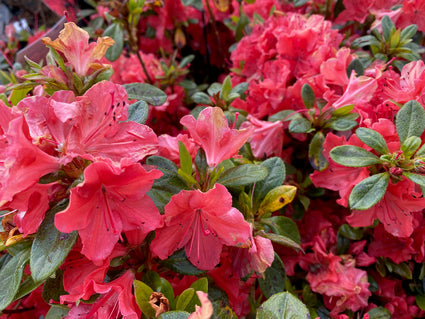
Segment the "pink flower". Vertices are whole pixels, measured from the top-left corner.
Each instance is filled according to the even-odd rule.
[[[71,190],[69,208],[55,215],[55,225],[60,231],[68,233],[77,229],[83,245],[82,253],[93,262],[100,262],[109,256],[121,235],[121,231],[138,230],[145,235],[160,225],[160,215],[154,203],[146,194],[150,189],[155,179],[163,174],[158,170],[147,171],[139,164],[126,163],[120,167],[116,167],[105,161],[95,162],[87,167],[84,172],[84,182]]]
[[[178,165],[180,164],[179,141],[181,141],[185,146],[193,160],[195,158],[197,151],[199,147],[195,143],[192,138],[185,134],[178,134],[175,138],[167,134],[163,134],[158,137],[158,155],[166,158],[172,161]]]
[[[213,269],[218,264],[223,245],[234,246],[248,245],[251,231],[250,226],[245,220],[243,216],[237,209],[232,207],[232,197],[223,185],[216,184],[214,188],[204,193],[198,190],[190,191],[183,190],[179,194],[172,196],[170,202],[165,206],[164,227],[156,231],[156,236],[151,245],[151,249],[159,258],[164,259],[180,248],[185,247],[185,252],[189,259],[197,268],[205,270]]]
[[[114,40],[109,37],[102,37],[98,38],[97,43],[93,42],[89,44],[89,33],[80,28],[75,23],[70,22],[71,23],[65,23],[64,28],[60,33],[58,38],[53,41],[48,37],[42,38],[43,43],[52,47],[64,55],[67,61],[74,69],[78,75],[88,75],[89,71],[103,68],[106,66],[99,62],[100,60],[105,54],[108,48],[114,44]]]
[[[95,319],[110,318],[137,319],[141,317],[141,312],[136,302],[134,294],[132,293],[133,281],[135,277],[132,271],[128,270],[118,278],[108,283],[94,283],[94,291],[100,295],[94,304],[87,304],[81,303],[77,306],[72,307],[66,318],[91,318]]]
[[[196,291],[196,293],[201,303],[201,308],[197,305],[195,305],[195,312],[194,312],[187,318],[190,319],[210,319],[213,313],[213,308],[212,304],[208,298],[208,294],[205,293],[201,291]]]
[[[280,157],[282,153],[282,149],[284,138],[284,134],[283,125],[281,121],[272,122],[264,121],[259,120],[253,116],[249,115],[248,118],[249,122],[245,122],[240,126],[243,128],[253,127],[254,131],[249,141],[254,155],[257,158],[266,158],[273,155]]]
[[[204,150],[206,154],[208,164],[210,167],[214,167],[224,160],[231,158],[238,153],[239,149],[242,147],[254,130],[253,128],[239,130],[230,128],[221,108],[217,107],[206,107],[199,115],[197,120],[191,115],[184,116],[179,122],[188,129],[194,141],[200,145]]]

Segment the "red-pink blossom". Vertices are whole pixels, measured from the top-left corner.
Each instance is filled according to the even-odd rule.
[[[159,178],[163,174],[158,170],[146,171],[141,165],[128,163],[119,167],[105,161],[91,163],[84,171],[84,181],[71,190],[69,208],[55,215],[55,225],[60,231],[68,233],[77,229],[83,245],[82,252],[86,257],[96,263],[101,262],[109,256],[121,235],[121,231],[138,230],[146,236],[151,231],[157,228],[160,224],[160,215],[154,203],[146,194],[150,189],[155,179]]]
[[[166,258],[175,251],[183,247],[189,259],[197,268],[207,270],[212,269],[218,264],[223,245],[234,246],[249,246],[249,240],[251,232],[250,225],[245,221],[243,216],[237,209],[232,207],[232,197],[223,185],[216,184],[214,188],[204,193],[198,190],[188,191],[183,190],[179,194],[172,196],[170,202],[165,206],[164,227],[157,230],[155,238],[151,244],[151,251],[162,259]]]
[[[208,107],[201,111],[197,119],[190,115],[183,117],[179,122],[186,127],[190,133],[193,140],[203,148],[206,154],[207,162],[210,167],[214,167],[224,160],[231,158],[237,154],[240,149],[252,134],[254,128],[249,128],[237,130],[237,129],[230,128],[226,118],[221,108],[217,107]]]

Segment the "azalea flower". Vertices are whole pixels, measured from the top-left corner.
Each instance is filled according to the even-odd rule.
[[[83,245],[82,252],[86,257],[96,263],[100,262],[109,256],[113,248],[121,236],[122,231],[138,230],[145,236],[160,225],[160,214],[153,202],[146,194],[150,189],[154,181],[162,175],[161,171],[154,169],[147,172],[139,163],[123,163],[119,168],[106,161],[99,161],[91,164],[84,170],[84,181],[71,190],[69,208],[56,214],[54,223],[59,231],[67,233],[78,230]]]
[[[127,270],[126,272],[116,279],[108,283],[96,283],[93,285],[94,291],[100,295],[94,304],[87,304],[81,303],[77,306],[73,306],[67,316],[67,318],[91,318],[95,319],[112,318],[135,319],[139,319],[141,315],[141,311],[136,302],[135,297],[132,292],[133,282],[135,276],[131,270]]]
[[[64,55],[67,61],[74,69],[78,75],[88,75],[90,70],[96,70],[105,67],[100,61],[100,60],[105,54],[108,48],[114,44],[114,40],[109,37],[99,37],[96,44],[95,42],[89,44],[89,33],[80,28],[79,28],[74,22],[64,23],[64,29],[59,33],[59,37],[53,41],[48,37],[42,38],[43,43],[52,47],[56,50]]]
[[[184,116],[180,121],[189,131],[193,140],[203,148],[206,154],[207,162],[210,167],[214,167],[224,160],[231,158],[238,153],[239,150],[248,139],[254,130],[254,128],[249,128],[238,130],[229,127],[227,120],[221,108],[217,107],[208,107],[201,111],[197,119],[190,115]]]
[[[189,260],[198,268],[205,270],[213,269],[219,262],[223,245],[234,246],[249,246],[249,241],[251,230],[250,226],[244,219],[243,215],[237,209],[232,207],[232,197],[223,185],[216,184],[214,188],[204,193],[199,190],[187,191],[183,190],[179,194],[172,196],[170,202],[165,206],[164,227],[157,230],[155,239],[151,242],[151,249],[160,259],[165,259],[175,251],[184,247]]]

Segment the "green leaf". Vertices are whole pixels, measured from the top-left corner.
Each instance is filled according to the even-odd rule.
[[[244,82],[240,83],[231,89],[231,93],[236,93],[240,95],[241,96],[247,91],[249,87],[249,83],[248,82]]]
[[[293,3],[294,7],[300,7],[304,5],[309,1],[307,0],[294,0]]]
[[[31,87],[17,88],[13,90],[9,97],[10,99],[11,104],[15,106],[28,95],[26,94],[31,91],[33,87],[31,84]]]
[[[353,70],[355,72],[357,77],[363,75],[364,73],[364,69],[363,65],[360,61],[359,59],[355,59],[351,61],[348,66],[347,69],[346,74],[347,72],[347,76],[349,79]]]
[[[297,249],[301,251],[302,251],[302,249],[300,245],[295,241],[288,237],[272,233],[267,233],[262,230],[260,230],[257,234],[274,242],[285,246]]]
[[[186,309],[189,304],[191,300],[194,296],[195,295],[195,291],[193,288],[189,288],[185,290],[178,296],[178,298],[176,302],[176,310],[182,310],[182,311],[186,310]]]
[[[423,107],[416,101],[413,100],[406,103],[398,112],[396,118],[396,126],[400,142],[403,143],[407,138],[412,136],[416,136],[420,137],[425,129],[425,111]]]
[[[190,313],[183,311],[170,311],[160,315],[158,318],[161,319],[186,319],[189,317]]]
[[[412,136],[408,138],[402,143],[402,144],[400,148],[404,155],[406,159],[410,159],[410,158],[418,149],[422,142],[420,138],[416,136]]]
[[[269,226],[273,233],[290,238],[292,240],[298,244],[301,244],[301,237],[297,226],[295,222],[289,218],[284,216],[275,216],[268,218],[260,221],[268,226]]]
[[[18,291],[14,297],[14,301],[15,300],[19,299],[29,294],[30,293],[42,284],[43,283],[35,283],[33,279],[30,277],[24,280],[24,281],[20,286]]]
[[[299,319],[310,319],[309,311],[305,305],[293,295],[287,292],[282,292],[272,296],[259,307],[257,311],[256,319],[290,319],[294,318]]]
[[[0,311],[4,309],[14,300],[14,296],[17,294],[23,274],[24,269],[30,257],[30,250],[27,248],[16,253],[0,270],[0,286],[2,287],[0,290]]]
[[[124,38],[123,29],[121,25],[121,23],[117,22],[113,23],[107,27],[104,31],[103,36],[108,36],[112,38],[115,42],[106,52],[105,56],[110,62],[117,60],[120,56],[123,50],[124,44]]]
[[[363,238],[364,230],[363,228],[353,227],[352,227],[348,224],[344,224],[339,228],[338,232],[343,236],[349,239],[354,240],[359,240]]]
[[[350,105],[347,105],[340,107],[337,109],[333,111],[332,116],[340,117],[345,116],[350,114],[352,115],[354,114],[355,116],[355,113],[349,113],[353,110],[354,106],[353,104],[348,104]]]
[[[406,263],[401,263],[397,264],[387,259],[385,260],[385,264],[390,272],[398,274],[398,275],[407,279],[410,280],[412,279],[412,272],[410,269],[408,264]]]
[[[146,121],[149,113],[149,108],[148,104],[144,101],[143,100],[139,100],[134,103],[129,105],[128,112],[128,117],[126,121],[132,121],[141,124],[145,124]]]
[[[193,283],[190,287],[191,289],[192,287],[195,291],[201,291],[205,293],[208,293],[208,280],[206,277],[202,277]],[[186,307],[186,310],[191,313],[195,311],[195,305],[201,306],[201,303],[196,293],[195,293],[193,297],[189,303]]]
[[[302,116],[298,113],[297,113],[293,110],[284,110],[279,112],[278,112],[270,116],[268,119],[269,122],[284,121],[284,120],[286,121],[290,119],[296,118],[300,118]]]
[[[146,83],[131,83],[129,84],[125,84],[123,85],[127,92],[129,100],[130,99],[143,100],[149,104],[153,106],[159,106],[165,103],[167,99],[167,95],[161,90],[156,87]]]
[[[421,310],[425,310],[425,295],[416,295],[415,297],[416,303],[420,308]]]
[[[179,64],[179,68],[183,68],[185,67],[194,60],[195,56],[192,54],[190,55],[189,55],[185,57],[181,60]]]
[[[221,176],[218,178],[217,182],[227,187],[233,187],[242,186],[254,183],[262,180],[267,177],[268,173],[267,169],[261,165],[249,164],[246,164],[234,167],[233,167],[223,172]]]
[[[213,106],[213,103],[210,97],[210,96],[203,92],[195,92],[191,97],[194,102],[198,104],[202,104],[206,105]]]
[[[413,24],[406,27],[401,31],[400,38],[400,42],[403,44],[409,42],[410,42],[411,38],[416,34],[417,30],[417,25],[415,24]]]
[[[224,80],[222,86],[220,97],[224,99],[226,101],[229,94],[230,93],[232,88],[231,78],[228,74]]]
[[[341,165],[351,167],[363,167],[381,163],[381,160],[377,156],[362,148],[357,146],[349,145],[341,145],[343,146],[338,146],[332,149],[330,153],[330,156],[332,160]]]
[[[305,83],[302,87],[301,92],[301,96],[304,104],[306,108],[310,109],[314,107],[315,103],[315,95],[313,91],[313,90],[309,84]]]
[[[203,4],[202,0],[181,0],[183,5],[186,6],[191,6],[197,9],[198,10],[202,11],[203,9]]]
[[[370,176],[362,181],[354,187],[349,197],[349,204],[352,209],[361,210],[365,210],[370,208],[380,201],[384,195],[386,191],[389,181],[390,174],[388,172],[384,172]]]
[[[409,172],[403,172],[404,177],[405,176],[412,181],[417,184],[423,187],[425,187],[425,176],[423,175],[413,173]]]
[[[186,147],[180,140],[179,143],[179,148],[180,162],[180,166],[183,171],[189,175],[193,174],[192,173],[192,160],[191,156]]]
[[[301,118],[296,118],[290,121],[288,128],[289,132],[294,133],[304,133],[308,132],[311,128],[311,124],[310,121],[309,121],[303,117],[299,117]]]
[[[186,255],[184,249],[182,249],[175,252],[170,256],[166,259],[160,262],[160,264],[175,272],[185,275],[192,276],[197,276],[202,274],[206,271],[200,270],[197,268],[188,260]]]
[[[329,123],[329,127],[334,130],[337,131],[347,131],[352,129],[358,125],[358,123],[354,120],[349,119],[345,118],[338,118]]]
[[[199,148],[195,157],[195,164],[199,177],[199,183],[201,184],[205,182],[208,168],[208,163],[207,163],[205,151],[201,148]]]
[[[268,298],[277,293],[284,291],[285,289],[286,274],[284,265],[279,256],[275,252],[274,256],[274,260],[271,266],[267,268],[264,274],[263,278],[259,278],[258,281],[261,290],[265,297]]]
[[[323,145],[325,138],[325,137],[322,131],[318,131],[313,137],[309,145],[309,148],[308,155],[311,166],[315,169],[320,171],[326,168],[329,164],[325,157],[323,155]]]
[[[382,25],[382,29],[385,40],[388,41],[390,40],[392,34],[396,29],[394,24],[391,19],[387,16],[384,16],[381,21]]]
[[[133,283],[134,288],[134,292],[137,304],[145,315],[151,318],[155,317],[155,310],[154,310],[149,302],[151,294],[154,292],[153,289],[143,282],[138,280],[134,280]]]
[[[171,285],[166,279],[161,277],[154,271],[147,271],[143,276],[142,280],[155,291],[158,292],[163,293],[163,294],[169,301],[171,307],[175,306],[174,305],[174,293],[173,289]]]
[[[376,151],[381,154],[385,154],[389,153],[388,147],[385,140],[380,133],[377,132],[371,129],[363,127],[361,127],[356,130],[356,134],[359,139],[364,143],[372,148]]]
[[[72,248],[78,236],[78,232],[76,231],[69,233],[63,233],[57,230],[54,224],[54,218],[56,213],[65,209],[68,203],[67,201],[63,201],[48,211],[35,236],[31,251],[30,266],[32,276],[35,282],[42,282],[55,272],[65,259],[69,252]]]
[[[369,319],[391,319],[391,314],[389,310],[382,307],[376,307],[367,312],[368,315],[369,313]]]
[[[213,83],[212,83],[207,90],[208,94],[211,96],[212,96],[220,92],[221,92],[222,88],[222,84],[217,82]]]
[[[368,35],[361,37],[354,40],[351,45],[351,48],[356,49],[367,46],[377,46],[377,48],[380,44],[380,43],[377,39],[377,38],[372,35]]]
[[[268,159],[260,164],[267,169],[268,173],[266,178],[260,181],[255,184],[254,195],[254,209],[257,210],[259,205],[269,191],[278,186],[282,185],[285,179],[286,175],[285,165],[281,158],[277,157],[273,157]]]
[[[171,161],[163,157],[157,156],[151,156],[146,160],[146,164],[156,166],[164,174],[160,178],[155,180],[151,189],[147,194],[154,202],[160,212],[164,212],[164,208],[166,204],[168,204],[172,196],[179,193],[182,190],[187,188],[185,181],[181,179],[177,173],[179,168]]]
[[[47,279],[44,284],[42,294],[43,299],[49,304],[51,299],[58,303],[60,302],[60,297],[61,295],[65,295],[68,293],[64,290],[63,281],[63,270],[59,269],[55,272],[55,276],[52,276]]]
[[[45,319],[61,319],[66,318],[70,309],[70,308],[65,305],[59,305],[53,304],[47,313],[45,317]]]

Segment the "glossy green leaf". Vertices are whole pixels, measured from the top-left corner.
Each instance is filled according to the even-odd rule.
[[[359,139],[364,143],[372,148],[376,151],[381,154],[385,154],[389,153],[388,147],[385,140],[382,135],[374,130],[368,128],[362,127],[361,127],[356,130],[356,134]]]
[[[233,187],[242,186],[254,183],[262,180],[267,177],[268,173],[267,169],[263,165],[247,164],[237,166],[224,171],[218,179],[217,182],[227,187]]]
[[[363,228],[353,227],[348,224],[344,224],[339,228],[338,232],[343,236],[349,239],[354,240],[359,240],[363,238],[364,230]]]
[[[193,284],[189,287],[194,289],[195,293],[191,300],[186,307],[186,310],[191,313],[195,311],[195,305],[201,306],[201,303],[196,293],[196,291],[201,291],[205,293],[208,293],[208,280],[206,277],[202,277],[193,283]]]
[[[358,125],[357,121],[345,118],[338,118],[329,123],[329,128],[330,128],[336,131],[346,131],[350,130],[354,128]]]
[[[406,159],[408,159],[417,151],[420,146],[422,142],[420,138],[416,136],[412,136],[408,138],[402,143],[402,144],[400,148],[404,155]]]
[[[306,306],[297,298],[293,295],[287,292],[282,292],[272,296],[259,307],[257,311],[256,319],[291,319],[295,318],[300,319],[310,319],[310,315],[308,310]]]
[[[313,90],[309,84],[305,83],[302,87],[301,91],[301,95],[304,105],[309,109],[313,108],[315,104],[315,95]]]
[[[270,228],[273,233],[290,238],[292,240],[298,244],[301,244],[301,237],[296,224],[293,220],[285,216],[274,216],[260,221],[265,224]]]
[[[198,10],[203,10],[203,4],[202,0],[181,0],[183,5],[186,6],[191,6],[197,9]]]
[[[65,305],[53,304],[47,313],[45,317],[45,319],[61,319],[66,318],[70,309],[69,307]]]
[[[191,63],[195,58],[196,57],[192,54],[187,56],[186,56],[181,60],[179,64],[179,68],[183,68],[189,65],[189,63]]]
[[[363,167],[381,163],[381,160],[377,156],[362,148],[357,146],[349,145],[341,145],[343,146],[338,146],[332,149],[330,153],[330,156],[332,160],[341,165],[351,167]]]
[[[13,301],[15,296],[19,289],[24,269],[30,257],[30,250],[27,248],[20,251],[11,258],[0,270],[0,286],[2,287],[0,290],[0,311],[4,309]]]
[[[267,233],[262,230],[258,232],[258,236],[259,235],[281,245],[297,249],[301,251],[302,251],[302,249],[300,245],[295,241],[288,237],[272,233]]]
[[[389,181],[390,174],[388,172],[384,172],[370,176],[362,181],[354,187],[349,197],[349,204],[351,209],[360,210],[365,210],[370,208],[379,202],[384,195],[386,191]]]
[[[382,307],[376,307],[367,312],[368,315],[369,313],[369,319],[391,319],[391,314],[389,310]]]
[[[206,105],[213,106],[213,103],[210,97],[210,96],[203,92],[195,92],[191,97],[194,102],[198,104],[202,104]]]
[[[28,93],[32,90],[33,86],[32,85],[29,87],[17,88],[12,91],[9,97],[11,104],[15,106],[23,99],[27,96]]]
[[[425,295],[416,295],[415,297],[416,303],[420,308],[421,310],[425,310]]]
[[[240,95],[240,96],[242,95],[248,90],[249,84],[248,82],[244,82],[240,83],[231,89],[231,93],[236,93]]]
[[[417,25],[415,24],[413,24],[406,27],[401,31],[400,38],[400,42],[404,44],[405,43],[410,42],[412,37],[416,34],[417,30]]]
[[[353,70],[356,74],[356,76],[360,76],[364,74],[364,68],[362,63],[361,63],[359,59],[353,59],[349,64],[347,68],[347,76],[349,79]]]
[[[182,249],[175,252],[170,256],[166,259],[159,263],[164,266],[173,271],[184,275],[193,276],[197,276],[202,274],[206,271],[200,270],[197,268],[188,260],[186,255],[184,249]]]
[[[124,44],[124,38],[123,29],[120,23],[116,22],[117,23],[113,23],[107,27],[104,31],[103,36],[108,36],[112,38],[115,42],[106,52],[105,56],[110,62],[117,60],[120,56],[123,50]]]
[[[309,1],[307,0],[294,0],[293,3],[294,7],[300,7],[304,5]]]
[[[225,100],[227,100],[227,98],[230,93],[232,88],[232,84],[230,76],[226,76],[226,77],[223,82],[220,96]]]
[[[145,124],[146,121],[148,117],[149,112],[149,108],[148,104],[144,101],[143,100],[139,100],[134,103],[130,104],[128,110],[128,116],[127,121],[132,121],[141,124]]]
[[[425,111],[423,107],[416,101],[413,100],[406,103],[398,112],[396,118],[396,126],[400,142],[403,143],[407,138],[412,136],[416,136],[420,137],[425,129]]]
[[[404,177],[405,176],[412,181],[417,184],[421,186],[425,187],[425,176],[423,175],[413,173],[409,172],[403,172]]]
[[[274,260],[271,266],[267,268],[264,274],[263,278],[259,278],[258,281],[261,290],[265,297],[268,298],[277,293],[284,291],[285,289],[286,274],[284,265],[279,256],[275,252],[274,256]]]
[[[14,297],[14,301],[15,300],[19,299],[29,294],[30,293],[42,284],[41,282],[39,283],[35,283],[33,279],[30,277],[29,277],[23,281],[20,286],[18,290],[18,291]]]
[[[170,311],[160,315],[158,318],[161,319],[186,319],[189,317],[190,313],[183,311]]]
[[[129,84],[125,84],[123,85],[127,92],[129,100],[130,99],[142,100],[153,106],[159,106],[165,103],[167,99],[167,95],[163,91],[152,85],[145,83],[131,83]]]
[[[55,272],[65,259],[69,252],[72,248],[78,236],[78,232],[76,231],[69,233],[63,233],[57,230],[54,224],[54,218],[56,213],[65,209],[68,205],[67,201],[64,201],[52,208],[46,215],[38,230],[33,243],[31,251],[30,266],[32,276],[35,282],[42,282]]]
[[[154,202],[159,211],[163,212],[166,204],[168,204],[172,196],[179,193],[182,190],[187,188],[185,181],[177,174],[178,168],[173,162],[163,157],[157,156],[151,156],[146,160],[146,164],[155,166],[164,174],[160,178],[155,180],[151,189],[147,194]]]
[[[60,296],[68,293],[64,290],[63,281],[63,274],[64,270],[58,269],[55,274],[55,275],[48,278],[44,283],[42,294],[43,299],[48,303],[50,303],[50,299],[58,303],[60,302]]]
[[[191,156],[186,147],[180,140],[179,143],[179,148],[180,162],[180,166],[183,171],[189,175],[193,174],[192,173],[192,160]]]
[[[255,184],[254,193],[254,202],[255,210],[257,210],[259,205],[264,198],[270,190],[283,184],[286,176],[286,172],[285,165],[281,158],[276,157],[269,158],[260,164],[267,169],[268,173],[267,177],[260,181]]]
[[[301,118],[296,118],[290,121],[288,128],[289,132],[294,133],[304,133],[308,132],[311,128],[311,124],[310,121],[309,121],[303,117],[299,117]]]
[[[133,283],[134,288],[134,292],[137,304],[145,315],[151,318],[155,317],[155,311],[152,307],[150,303],[149,304],[150,297],[154,291],[153,290],[153,289],[143,282],[138,280],[134,280]]]
[[[185,290],[178,296],[178,298],[176,302],[176,310],[180,310],[182,311],[186,310],[187,307],[194,296],[195,295],[195,291],[193,288],[189,288]]]
[[[308,155],[311,166],[315,169],[320,171],[326,168],[329,164],[323,154],[323,145],[325,138],[325,137],[322,131],[318,131],[313,137],[309,145],[309,148]]]
[[[384,16],[381,21],[382,29],[385,40],[388,41],[390,40],[392,34],[396,29],[394,24],[391,19],[387,16]]]

